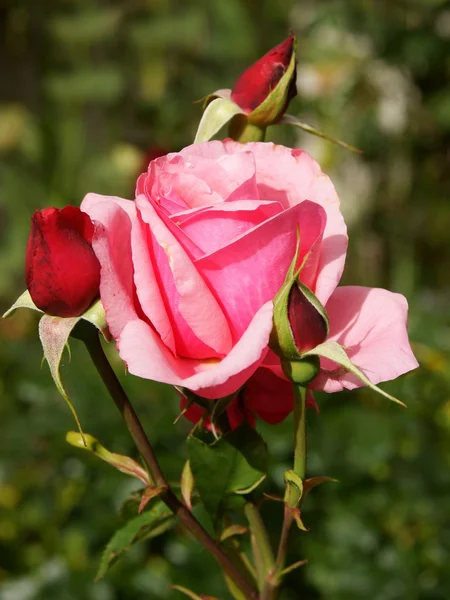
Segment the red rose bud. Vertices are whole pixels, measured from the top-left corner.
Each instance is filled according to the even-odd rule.
[[[48,314],[63,317],[80,316],[99,294],[100,272],[100,265],[91,245],[94,230],[94,226],[88,215],[76,207],[68,206],[62,209],[46,208],[35,212],[31,220],[31,230],[26,251],[26,283],[32,299],[38,308]]]
[[[291,289],[288,302],[288,317],[294,343],[300,355],[314,348],[326,340],[328,332],[328,328],[327,323],[324,317],[307,297],[304,292],[298,286],[294,284]]]
[[[249,116],[248,121],[253,124],[265,127],[279,120],[286,110],[290,101],[296,94],[296,61],[295,57],[296,41],[295,35],[291,35],[286,40],[275,47],[245,70],[237,81],[231,93],[231,100],[241,108]]]

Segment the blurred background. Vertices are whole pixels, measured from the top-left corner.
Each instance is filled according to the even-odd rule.
[[[350,245],[344,283],[385,287],[406,295],[410,304],[410,336],[422,369],[384,387],[408,403],[406,411],[366,391],[317,396],[321,415],[310,414],[310,474],[334,476],[341,483],[323,485],[308,497],[304,517],[312,532],[292,536],[291,559],[310,558],[310,565],[291,575],[282,600],[442,600],[450,598],[450,289],[450,3],[443,0],[126,0],[0,0],[0,313],[24,290],[23,264],[30,217],[35,208],[79,203],[87,191],[133,197],[135,179],[152,155],[192,143],[202,108],[196,101],[217,88],[230,87],[244,68],[294,30],[299,38],[298,95],[288,112],[365,152],[359,155],[286,127],[271,128],[270,139],[307,149],[334,180],[350,230]],[[169,583],[183,584],[199,592],[228,597],[212,560],[179,528],[132,548],[98,584],[93,582],[103,547],[121,523],[120,505],[137,486],[131,479],[65,443],[65,432],[75,426],[42,361],[35,315],[23,310],[15,318],[0,321],[0,600],[158,600],[182,598]],[[84,428],[112,450],[134,455],[133,447],[82,346],[73,341],[71,365],[66,359],[62,373]],[[186,423],[173,424],[179,406],[170,389],[128,376],[123,379],[167,472],[176,479],[184,463]],[[260,426],[272,452],[272,488],[281,487],[283,471],[290,465],[291,419],[276,427]],[[281,507],[267,501],[263,513],[274,535],[280,529]],[[120,374],[124,367],[111,355]]]

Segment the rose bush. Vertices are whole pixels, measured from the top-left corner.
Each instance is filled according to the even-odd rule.
[[[417,366],[409,345],[406,328],[407,306],[404,297],[383,290],[352,287],[336,288],[343,271],[347,245],[346,228],[333,184],[307,152],[266,143],[240,144],[230,140],[202,143],[154,160],[138,181],[135,202],[88,193],[81,207],[97,223],[92,245],[101,265],[100,293],[111,332],[129,371],[137,376],[184,387],[209,400],[226,396],[244,387],[238,397],[240,415],[255,412],[270,423],[283,419],[292,408],[291,387],[282,374],[278,357],[267,348],[272,325],[272,300],[282,284],[295,253],[299,229],[300,243],[299,264],[307,257],[300,279],[314,292],[330,314],[330,337],[345,345],[351,358],[374,383],[393,378]],[[321,372],[311,387],[331,391],[360,385],[356,378],[323,360]]]

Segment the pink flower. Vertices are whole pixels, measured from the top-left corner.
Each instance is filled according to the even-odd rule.
[[[347,244],[346,229],[334,187],[315,161],[305,152],[265,143],[240,144],[229,140],[195,145],[152,161],[147,172],[139,177],[135,202],[89,194],[81,206],[98,224],[92,245],[102,267],[100,290],[110,329],[129,371],[138,376],[187,388],[205,398],[214,399],[242,390],[248,407],[270,422],[278,421],[291,410],[289,394],[277,393],[285,386],[278,358],[267,348],[272,325],[272,301],[283,282],[295,252],[298,227],[300,231],[300,262],[309,254],[300,278],[328,308],[331,324],[331,336],[351,347],[351,358],[375,381],[390,379],[417,366],[406,335],[406,309],[403,297],[383,291],[357,288],[336,288],[343,270]],[[356,385],[347,374],[323,373],[318,378],[322,390]],[[269,399],[266,381],[275,382]],[[353,308],[349,313],[345,307],[349,301]]]

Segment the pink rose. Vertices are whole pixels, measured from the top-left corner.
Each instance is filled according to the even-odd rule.
[[[245,398],[247,408],[272,423],[282,418],[291,410],[290,394],[285,392],[279,361],[267,347],[272,326],[272,301],[282,283],[295,252],[298,227],[300,231],[300,262],[309,253],[301,278],[327,308],[331,323],[331,337],[350,347],[351,358],[375,382],[391,379],[417,366],[406,334],[406,303],[403,297],[385,291],[360,288],[337,288],[344,266],[347,243],[346,229],[333,184],[307,153],[267,143],[240,144],[230,140],[202,143],[154,160],[138,181],[135,202],[89,193],[81,206],[97,224],[92,246],[101,264],[100,291],[110,329],[129,371],[138,376],[187,388],[210,400],[232,394],[247,383],[239,399]],[[352,375],[323,371],[313,383],[328,391],[359,385]]]

